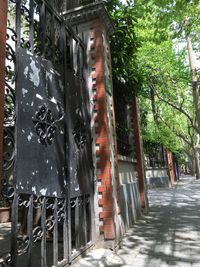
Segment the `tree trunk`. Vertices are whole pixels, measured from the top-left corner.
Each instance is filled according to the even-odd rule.
[[[196,168],[195,159],[196,158],[192,157],[192,165],[191,174],[192,176],[196,176]]]
[[[199,159],[199,153],[197,147],[195,150],[195,167],[196,175],[196,179],[200,179],[200,174]]]
[[[186,39],[188,52],[190,68],[192,75],[192,83],[193,95],[193,99],[195,114],[195,119],[197,122],[197,127],[200,128],[200,95],[198,80],[196,65],[196,58],[195,54],[193,50],[191,38],[189,34],[187,32],[187,28],[186,31]],[[195,166],[196,172],[196,178],[199,179],[200,177],[199,155],[198,147],[199,145],[199,134],[197,134],[197,140],[196,145],[194,149]],[[188,22],[186,19],[185,26],[187,27]]]
[[[190,68],[192,75],[192,83],[193,95],[193,99],[195,111],[195,115],[197,122],[198,128],[200,128],[200,102],[199,89],[197,73],[196,66],[196,57],[193,50],[191,38],[190,38],[189,34],[186,33],[186,39],[188,52]]]

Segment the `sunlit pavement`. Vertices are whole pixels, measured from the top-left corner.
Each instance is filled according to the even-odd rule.
[[[134,228],[130,229],[123,239],[121,248],[114,255],[111,251],[105,250],[97,250],[92,252],[85,258],[80,260],[75,266],[77,267],[82,266],[113,266],[136,267],[171,267],[175,266],[182,267],[200,267],[200,182],[193,177],[186,176],[181,178],[179,182],[172,188],[149,190],[150,213],[135,224]]]
[[[128,231],[121,244],[121,248],[114,255],[113,251],[104,249],[98,249],[91,252],[85,257],[80,259],[74,266],[77,267],[101,267],[106,266],[143,267],[171,267],[175,266],[182,267],[200,267],[200,182],[193,177],[186,176],[181,178],[179,182],[172,188],[149,190],[149,196],[150,210],[148,215],[142,217],[142,219],[135,224],[133,228]],[[7,236],[10,234],[10,224],[0,224],[0,249],[1,253],[9,247]]]

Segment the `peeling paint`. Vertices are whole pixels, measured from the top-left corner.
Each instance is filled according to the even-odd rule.
[[[57,192],[55,190],[55,193],[54,191],[52,195],[56,197],[57,197]]]
[[[27,137],[28,141],[30,142],[32,138],[33,134],[31,131],[30,133]]]
[[[43,98],[40,94],[36,94],[36,97],[41,100],[43,100]]]
[[[47,189],[41,189],[40,192],[42,195],[45,195],[47,191]]]
[[[24,74],[27,78],[28,70],[28,66],[26,66],[26,68],[24,70]]]
[[[57,99],[56,101],[55,97],[52,97],[50,100],[51,102],[57,104]]]
[[[26,95],[28,92],[28,90],[24,88],[22,88],[22,93],[23,97],[26,97]]]
[[[32,81],[35,86],[38,87],[40,83],[40,79],[39,75],[40,69],[36,67],[36,65],[34,61],[33,60],[30,64],[31,70],[32,68],[32,73],[30,73],[30,81]]]
[[[32,187],[32,192],[36,194],[36,187],[34,187],[36,186]]]

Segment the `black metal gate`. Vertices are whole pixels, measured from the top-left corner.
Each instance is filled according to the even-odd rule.
[[[4,256],[4,263],[13,266],[63,266],[69,263],[82,252],[92,245],[92,229],[93,169],[91,145],[89,97],[85,79],[87,73],[87,69],[84,44],[65,23],[61,16],[65,6],[65,0],[9,0],[9,16],[7,38],[7,64],[5,108],[4,169],[3,194],[12,204],[12,225],[11,252]]]

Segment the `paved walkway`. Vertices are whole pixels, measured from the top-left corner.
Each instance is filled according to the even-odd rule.
[[[144,267],[200,267],[200,182],[193,177],[186,176],[181,178],[177,185],[170,189],[158,189],[150,190],[149,194],[150,210],[148,216],[144,216],[126,235],[123,239],[121,248],[115,255],[110,251],[101,249],[91,252],[86,258],[82,259],[75,265],[76,267],[97,266],[105,266]]]
[[[116,254],[109,250],[101,249],[95,250],[89,253],[87,257],[81,259],[73,267],[103,267],[107,266],[120,267],[181,267],[200,267],[200,182],[191,177],[182,177],[179,183],[171,189],[158,189],[150,190],[149,194],[150,210],[149,214],[136,223],[134,228],[130,229],[123,239],[121,249],[118,250]],[[7,248],[8,243],[5,237],[9,234],[10,224],[4,224],[0,226],[0,252],[3,253]]]

